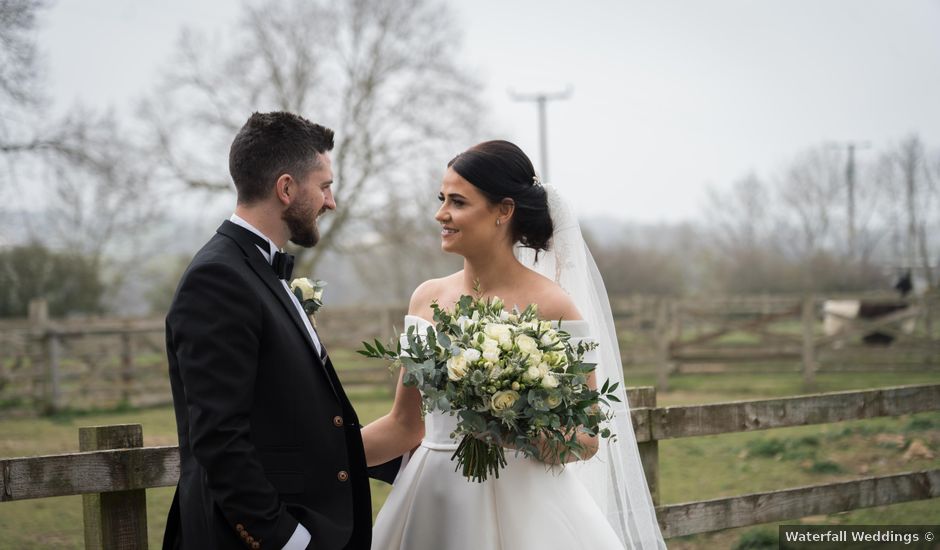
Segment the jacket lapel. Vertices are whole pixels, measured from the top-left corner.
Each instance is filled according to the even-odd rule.
[[[338,393],[326,365],[318,352],[315,344],[300,315],[271,266],[263,257],[251,238],[256,236],[246,229],[226,220],[219,228],[217,232],[233,239],[242,248],[247,263],[273,294],[275,298],[279,301],[308,345],[314,360],[324,372],[334,394],[339,397]]]

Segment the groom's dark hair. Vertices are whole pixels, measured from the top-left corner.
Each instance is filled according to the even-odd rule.
[[[237,191],[238,204],[250,204],[266,198],[271,192],[277,179],[285,173],[296,179],[301,179],[320,165],[319,155],[333,149],[334,143],[332,130],[289,112],[278,111],[266,113],[253,113],[237,134],[231,146],[229,160],[230,173]]]

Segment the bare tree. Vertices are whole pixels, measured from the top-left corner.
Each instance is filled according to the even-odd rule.
[[[735,182],[727,192],[712,187],[707,190],[705,207],[703,213],[705,219],[712,229],[715,244],[726,251],[744,249],[751,249],[768,246],[774,234],[773,202],[770,189],[757,175],[752,173]]]
[[[233,135],[252,111],[287,109],[334,128],[338,135],[333,164],[339,210],[321,220],[321,242],[315,249],[300,251],[300,265],[311,272],[320,257],[328,251],[355,245],[360,235],[371,233],[360,225],[365,220],[380,220],[383,209],[400,206],[387,197],[408,195],[388,190],[415,186],[432,165],[440,170],[444,159],[466,145],[481,111],[475,94],[479,87],[459,69],[455,57],[455,31],[444,3],[433,0],[267,1],[246,3],[244,17],[231,34],[234,43],[226,45],[186,31],[181,38],[176,65],[167,73],[163,87],[142,107],[158,138],[155,145],[171,178],[190,187],[230,190],[224,162]]]
[[[35,87],[37,76],[36,51],[34,36],[37,12],[47,4],[41,0],[0,0],[0,97],[4,103],[23,105],[35,103],[37,98]]]
[[[842,176],[843,159],[840,153],[828,148],[819,147],[811,149],[797,157],[777,183],[776,191],[782,207],[776,211],[786,226],[792,228],[799,238],[787,240],[793,253],[800,257],[808,257],[820,251],[847,251],[847,243],[842,240],[840,231],[843,226],[841,215],[846,198],[846,193]]]
[[[880,178],[884,186],[890,190],[889,197],[893,212],[888,221],[893,226],[895,249],[894,255],[898,264],[910,269],[919,268],[931,288],[937,283],[934,278],[931,235],[935,235],[940,226],[940,191],[937,181],[940,170],[940,156],[935,156],[933,162],[920,137],[912,134],[883,154],[880,163]]]

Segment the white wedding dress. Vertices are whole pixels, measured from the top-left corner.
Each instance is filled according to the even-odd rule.
[[[501,471],[498,479],[493,477],[482,483],[469,481],[458,472],[451,458],[458,444],[451,436],[457,422],[457,417],[436,411],[425,417],[425,437],[401,471],[388,498],[378,514],[373,530],[372,550],[525,550],[623,549],[623,544],[576,473],[579,463],[551,467],[510,450],[506,451],[507,466]],[[584,321],[566,321],[561,328],[571,334],[572,345],[589,336],[588,323]],[[416,326],[420,335],[431,324],[422,318],[408,315],[404,326]],[[594,362],[594,352],[589,352],[586,361]]]

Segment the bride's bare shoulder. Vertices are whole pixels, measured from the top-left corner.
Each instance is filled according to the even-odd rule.
[[[448,298],[448,294],[461,280],[462,273],[458,272],[447,276],[439,278],[426,280],[417,287],[413,293],[409,305],[409,314],[427,317],[431,310],[430,307],[432,302],[444,303]]]
[[[568,293],[553,281],[538,274],[533,286],[535,301],[538,305],[540,318],[548,320],[582,320],[582,315]]]

